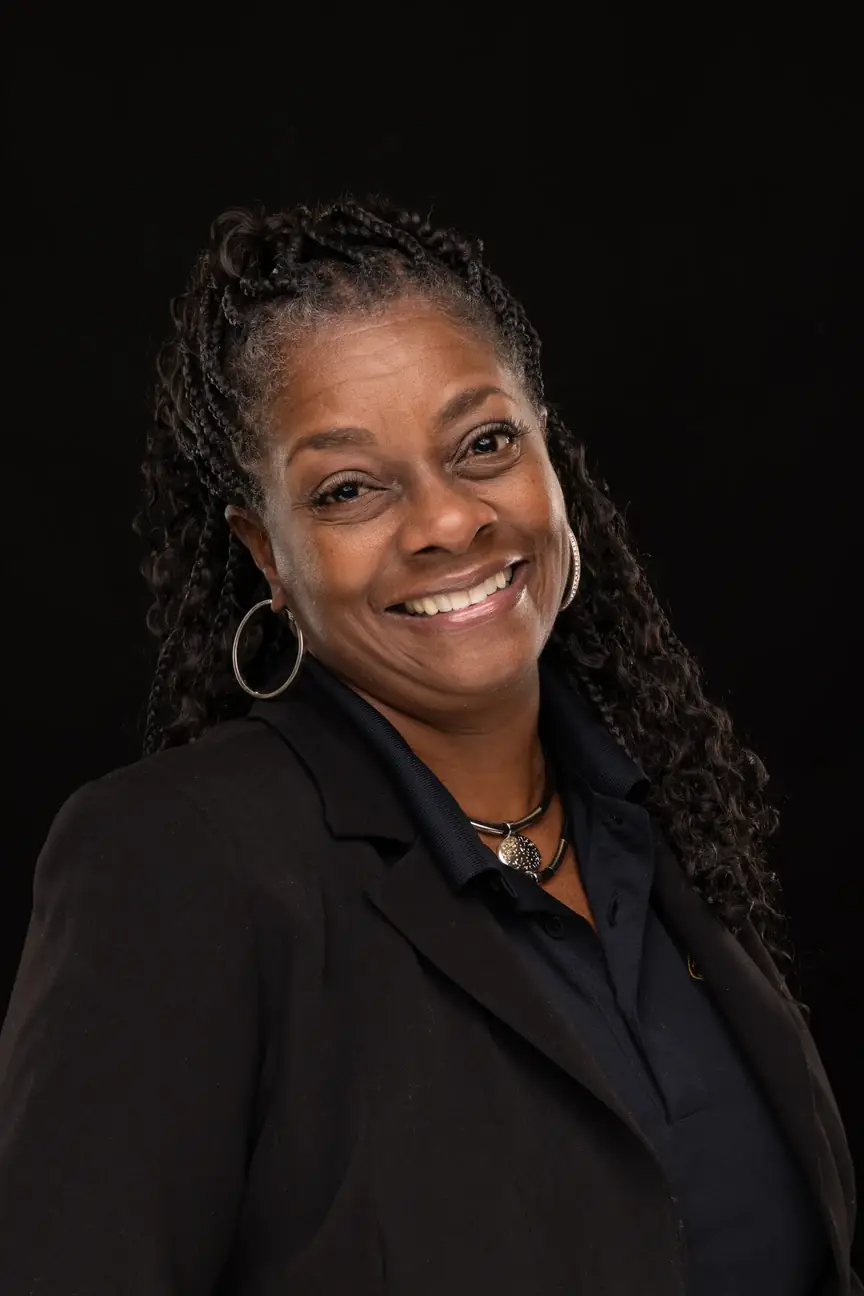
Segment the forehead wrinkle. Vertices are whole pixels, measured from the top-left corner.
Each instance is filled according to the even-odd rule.
[[[361,390],[372,385],[389,385],[391,389],[387,394],[387,404],[396,399],[409,402],[423,385],[424,376],[418,367],[416,356],[405,354],[397,358],[392,356],[392,348],[388,346],[384,351],[380,365],[371,372],[355,373],[338,372],[331,380],[322,381],[308,393],[304,392],[299,401],[291,393],[292,383],[277,401],[277,410],[287,413],[318,401],[330,411],[342,404],[339,395],[347,388]],[[466,357],[465,373],[450,379],[446,385],[451,386],[457,381],[465,381],[467,375],[477,375],[476,364],[474,357]],[[439,352],[446,350],[458,349],[454,343],[442,343],[427,349]],[[505,372],[496,357],[493,371],[500,381]],[[358,421],[353,413],[348,416],[352,422]],[[436,392],[435,408],[441,403]],[[483,385],[477,376],[476,385]],[[370,356],[363,359],[368,363]]]

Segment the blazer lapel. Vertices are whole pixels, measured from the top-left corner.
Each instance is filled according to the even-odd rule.
[[[692,957],[698,972],[703,975],[714,1000],[761,1083],[785,1133],[806,1174],[828,1228],[838,1271],[845,1271],[849,1245],[843,1224],[845,1209],[842,1187],[828,1143],[815,1111],[813,1087],[815,1080],[806,1062],[800,1031],[791,1008],[779,988],[779,977],[772,981],[731,933],[715,919],[707,905],[687,881],[668,844],[658,834],[653,900],[661,917]]]
[[[609,1087],[603,1075],[565,1017],[554,1008],[522,967],[498,922],[482,899],[469,893],[456,894],[420,838],[409,851],[366,888],[366,894],[391,923],[442,973],[491,1013],[523,1037],[628,1125],[643,1144],[649,1145]]]
[[[396,843],[378,877],[366,887],[366,894],[379,911],[438,969],[481,1005],[522,1036],[626,1123],[644,1145],[648,1144],[614,1094],[575,1031],[528,976],[486,903],[469,893],[457,894],[451,887],[378,758],[345,717],[311,680],[302,676],[282,699],[254,704],[249,717],[276,730],[304,764],[320,791],[325,820],[333,836]]]

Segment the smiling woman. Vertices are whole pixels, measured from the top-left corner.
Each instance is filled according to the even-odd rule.
[[[538,337],[522,309],[484,262],[481,243],[375,201],[227,214],[216,219],[158,362],[156,416],[145,459],[150,625],[159,645],[141,761],[80,790],[60,812],[36,868],[33,916],[0,1045],[0,1285],[5,1296],[121,1291],[127,1296],[378,1293],[402,1296],[550,1293],[841,1296],[861,1289],[848,1267],[855,1194],[842,1124],[807,1026],[784,981],[776,880],[764,857],[776,817],[764,798],[765,769],[703,692],[697,665],[673,633],[628,542],[622,518],[586,470],[584,448],[544,396]]]

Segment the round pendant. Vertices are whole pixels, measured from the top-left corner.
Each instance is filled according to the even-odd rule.
[[[540,852],[535,844],[527,837],[518,833],[509,833],[503,840],[497,852],[498,858],[507,865],[517,870],[536,876],[541,867],[542,859]]]

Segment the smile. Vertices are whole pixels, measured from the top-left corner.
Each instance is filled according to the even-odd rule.
[[[435,593],[397,605],[391,610],[391,614],[417,625],[457,626],[485,619],[514,605],[518,600],[525,583],[526,562],[522,561],[509,565],[475,586],[461,590],[451,590],[446,593]]]
[[[439,613],[465,609],[469,606],[481,603],[501,589],[505,588],[511,581],[514,569],[511,565],[474,587],[464,590],[431,595],[417,600],[410,600],[402,605],[410,614],[434,616]]]

